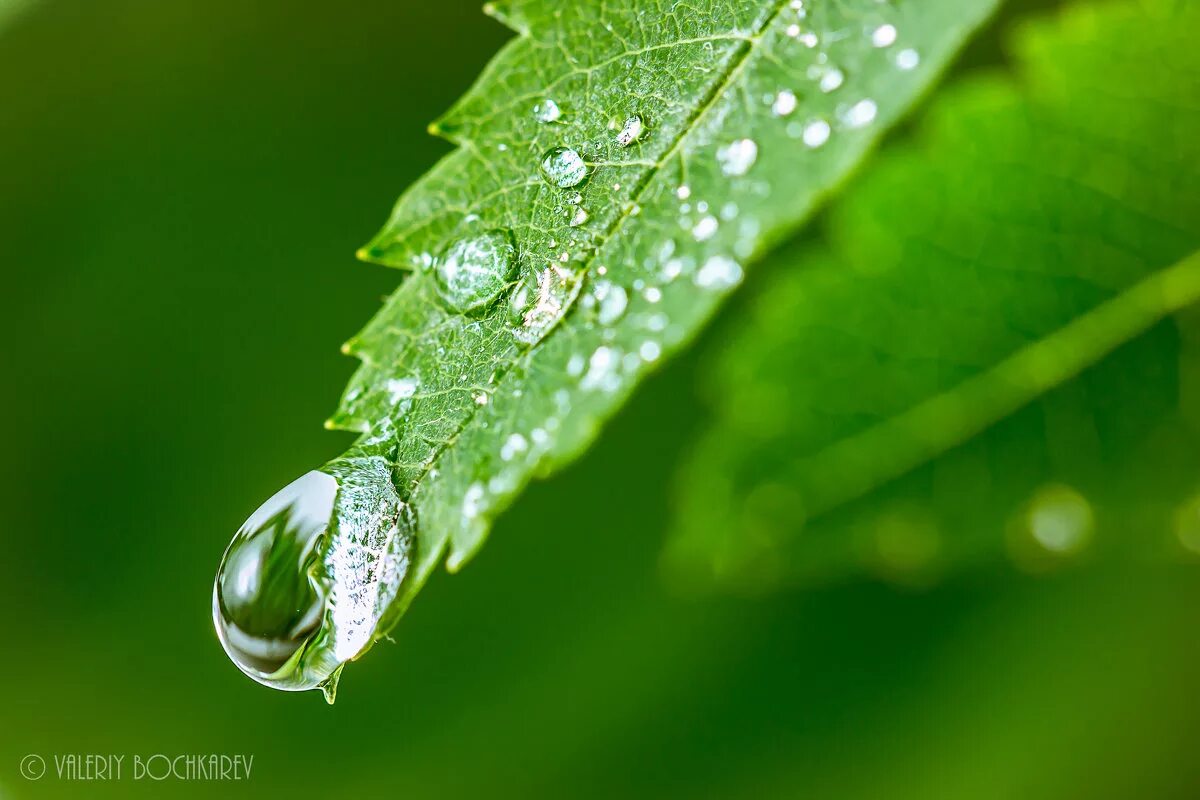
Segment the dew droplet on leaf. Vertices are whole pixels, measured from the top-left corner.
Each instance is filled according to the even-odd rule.
[[[495,300],[506,288],[516,267],[516,253],[510,234],[505,231],[494,230],[475,236],[467,237],[454,242],[437,262],[435,273],[437,285],[442,298],[453,310],[464,313],[481,307]]]
[[[581,155],[575,150],[564,147],[557,147],[550,150],[545,154],[541,163],[542,172],[548,181],[560,188],[568,188],[576,186],[586,178],[588,173],[588,168]]]

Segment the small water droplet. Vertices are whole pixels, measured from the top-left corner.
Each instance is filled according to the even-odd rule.
[[[676,190],[676,195],[679,200],[683,201],[688,199],[691,195],[691,188],[685,184],[679,186]]]
[[[871,41],[874,47],[881,48],[888,47],[895,43],[897,36],[897,30],[892,24],[883,24],[874,29],[870,35]]]
[[[841,111],[839,116],[842,123],[849,128],[860,128],[868,125],[875,120],[877,113],[877,105],[872,99],[864,99]]]
[[[810,71],[810,76],[814,77],[818,82],[818,88],[825,93],[829,93],[834,91],[842,86],[846,77],[840,68],[834,67],[827,67],[825,68],[815,68]]]
[[[617,134],[615,138],[617,144],[622,147],[627,147],[639,139],[643,132],[644,128],[642,118],[638,115],[632,115],[625,120],[620,130]]]
[[[569,222],[570,227],[577,227],[584,224],[589,218],[589,213],[582,207],[577,207]]]
[[[822,146],[829,140],[831,133],[831,126],[825,120],[817,119],[809,122],[804,128],[802,134],[802,140],[807,147],[816,148]]]
[[[1030,535],[1045,550],[1057,555],[1070,555],[1082,549],[1091,536],[1094,522],[1092,508],[1086,499],[1072,488],[1064,486],[1052,486],[1041,489],[1030,505],[1027,518]]]
[[[568,188],[578,185],[587,177],[588,168],[581,155],[575,150],[564,147],[557,147],[550,150],[545,154],[541,163],[541,168],[546,179],[559,188]]]
[[[519,433],[512,433],[502,446],[500,453],[501,459],[505,461],[509,461],[528,450],[528,442],[524,436]]]
[[[727,256],[716,255],[709,258],[695,275],[695,283],[702,288],[721,289],[732,287],[741,281],[743,274],[740,264]]]
[[[717,158],[723,173],[728,176],[738,176],[745,175],[755,163],[758,153],[757,144],[751,139],[746,138],[735,141],[718,151]]]
[[[531,306],[525,311],[521,320],[521,325],[513,330],[513,335],[521,341],[531,344],[541,339],[558,320],[579,289],[579,276],[571,270],[552,264],[537,274],[536,298]]]
[[[648,340],[643,342],[639,349],[639,353],[642,359],[648,362],[656,361],[661,356],[661,347],[656,341]]]
[[[553,123],[560,119],[561,115],[561,110],[555,101],[547,98],[537,103],[533,109],[533,113],[536,120],[541,123]]]
[[[506,288],[516,267],[515,248],[508,232],[496,230],[461,239],[450,246],[437,264],[435,274],[441,296],[453,310],[464,313],[481,307],[495,300]]]
[[[905,71],[911,70],[917,67],[920,62],[920,57],[918,51],[914,49],[908,48],[898,52],[895,57],[895,63],[898,68]]]
[[[618,321],[625,312],[628,302],[628,295],[624,287],[605,281],[601,281],[596,286],[594,294],[598,305],[597,318],[602,325],[611,325]]]
[[[719,225],[718,219],[710,215],[702,218],[692,227],[692,234],[696,241],[705,241],[711,238],[717,232]]]
[[[567,199],[567,203],[573,205],[577,205],[581,203],[583,198],[581,193],[577,192],[570,195]]]
[[[797,99],[795,94],[789,90],[782,90],[777,93],[771,106],[773,115],[781,117],[789,115],[797,108]]]

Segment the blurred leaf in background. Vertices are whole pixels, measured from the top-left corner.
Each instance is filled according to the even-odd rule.
[[[5,513],[0,599],[7,611],[0,661],[0,795],[7,798],[246,797],[749,797],[1192,798],[1200,787],[1197,613],[1200,583],[1195,565],[1085,564],[1047,580],[987,567],[920,592],[897,591],[856,575],[837,585],[760,597],[679,598],[662,588],[655,565],[670,518],[663,485],[705,420],[691,388],[747,303],[735,303],[696,350],[649,381],[584,460],[530,491],[497,523],[496,542],[454,581],[433,581],[400,628],[355,670],[337,705],[267,690],[245,679],[220,651],[208,616],[215,555],[259,500],[306,467],[345,449],[346,439],[318,428],[353,366],[335,348],[396,284],[395,274],[353,264],[351,255],[378,211],[449,148],[423,135],[424,125],[465,89],[508,34],[466,3],[362,2],[339,7],[297,2],[44,0],[14,19],[0,36],[0,250],[5,260],[2,490]],[[231,783],[26,781],[18,770],[26,753],[171,754],[253,753],[252,779]],[[994,61],[1005,31],[1041,4],[1013,5],[960,67]],[[766,271],[748,279],[746,300],[762,295]]]
[[[1195,7],[1163,2],[1083,6],[1021,32],[1016,73],[972,76],[941,95],[922,119],[913,141],[890,149],[829,216],[830,245],[802,246],[780,255],[751,305],[751,322],[721,342],[709,387],[718,417],[680,481],[684,503],[674,557],[722,573],[759,569],[809,579],[866,567],[912,580],[1004,550],[1034,569],[1086,551],[1179,553],[1200,524],[1189,519],[1182,541],[1173,538],[1181,508],[1200,490],[1200,442],[1193,408],[1196,359],[1173,316],[1200,297],[1200,61],[1189,34],[1200,21]]]

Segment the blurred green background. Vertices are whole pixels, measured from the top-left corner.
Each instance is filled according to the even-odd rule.
[[[490,545],[460,576],[437,575],[393,636],[345,673],[337,702],[267,690],[244,678],[223,654],[209,622],[212,574],[234,528],[275,489],[344,449],[349,437],[321,429],[355,363],[336,350],[372,313],[399,275],[352,260],[400,191],[448,148],[423,130],[469,83],[508,34],[468,0],[368,0],[338,5],[278,0],[44,0],[1,24],[0,52],[0,255],[3,259],[3,554],[0,558],[0,602],[7,610],[0,662],[0,797],[931,797],[1180,798],[1200,795],[1199,569],[1194,566],[1082,566],[1049,577],[1031,578],[1002,563],[919,592],[865,581],[755,598],[676,595],[657,577],[672,473],[704,414],[692,391],[703,364],[693,355],[651,380],[583,461],[530,491],[497,525]],[[158,753],[253,754],[251,779],[234,783],[131,781],[131,758]],[[125,780],[85,783],[21,777],[18,764],[28,754],[125,754]],[[1000,59],[996,31],[1042,2],[1018,3],[967,55],[968,64]]]

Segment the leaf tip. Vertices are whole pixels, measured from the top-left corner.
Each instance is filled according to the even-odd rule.
[[[499,22],[514,31],[522,35],[528,35],[528,27],[524,20],[518,17],[510,2],[501,2],[486,2],[482,7],[483,14]]]

